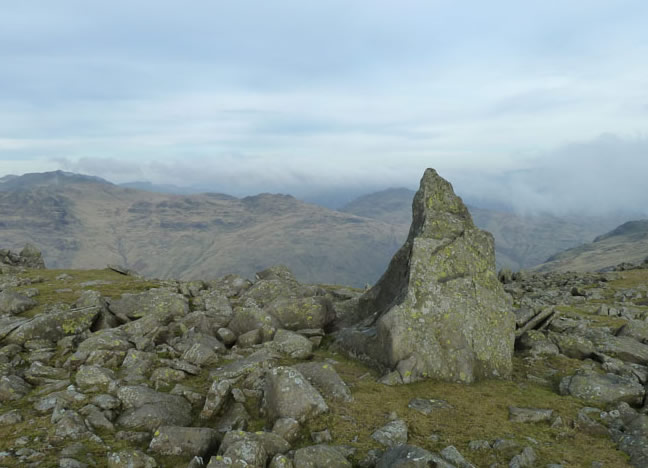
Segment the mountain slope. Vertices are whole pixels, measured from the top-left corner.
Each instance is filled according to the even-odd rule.
[[[275,264],[287,264],[302,281],[359,285],[376,281],[407,233],[403,227],[307,204],[289,196],[265,194],[239,199],[219,194],[177,195],[138,191],[88,179],[73,181],[65,175],[65,181],[47,185],[41,179],[32,185],[33,176],[22,182],[18,178],[11,181],[17,188],[0,192],[0,246],[17,250],[28,240],[42,249],[46,264],[52,268],[98,268],[110,263],[119,263],[150,276],[166,278],[213,278],[229,273],[251,276],[255,272]]]
[[[548,214],[520,215],[510,212],[502,212],[468,206],[477,226],[492,233],[495,238],[498,267],[507,267],[514,270],[530,268],[543,262],[557,252],[591,241],[596,236],[611,229],[627,219],[622,216],[592,217],[573,216],[569,217],[561,217]],[[414,192],[407,189],[389,189],[384,191],[366,195],[345,206],[342,211],[373,218],[392,223],[409,226],[411,217],[411,203]]]
[[[537,267],[538,271],[592,271],[606,269],[623,262],[636,263],[642,262],[648,255],[648,220],[639,220],[625,223],[608,233],[598,237],[592,242],[557,254],[548,259],[547,262]]]

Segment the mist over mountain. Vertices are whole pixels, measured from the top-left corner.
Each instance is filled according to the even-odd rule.
[[[0,191],[0,244],[18,250],[27,240],[41,248],[46,262],[51,268],[100,268],[109,263],[122,264],[148,276],[167,278],[214,278],[230,273],[252,277],[254,273],[272,265],[286,264],[302,281],[347,284],[361,286],[375,281],[382,273],[387,263],[406,235],[407,227],[335,211],[305,203],[289,195],[262,194],[240,198],[214,193],[187,195],[165,194],[120,187],[102,180],[60,172],[27,175],[9,180],[13,188]]]
[[[543,262],[552,255],[563,250],[591,241],[598,235],[611,229],[628,220],[628,215],[617,213],[604,216],[594,216],[570,215],[562,216],[545,213],[518,214],[507,210],[496,210],[467,205],[477,226],[492,233],[495,238],[497,263],[499,267],[506,267],[515,270],[530,268]],[[411,223],[411,205],[414,192],[404,188],[393,188],[360,197],[340,210],[342,211],[406,226]]]
[[[173,194],[173,187],[144,184],[145,190],[115,185],[101,178],[60,171],[0,178],[0,235],[3,245],[18,249],[27,239],[40,247],[49,266],[63,268],[97,268],[109,263],[120,263],[149,276],[168,278],[214,277],[232,272],[246,276],[274,264],[287,264],[302,281],[364,285],[379,279],[392,255],[404,241],[410,226],[413,191],[406,188],[393,188],[363,195],[336,211],[286,195],[261,194],[239,198],[224,193]],[[495,234],[497,265],[517,270],[534,267],[559,252],[591,241],[629,219],[623,214],[604,216],[560,216],[549,214],[519,214],[469,206],[476,225]]]

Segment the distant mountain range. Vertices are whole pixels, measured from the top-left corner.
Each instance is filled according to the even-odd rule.
[[[477,226],[492,233],[495,238],[498,267],[506,267],[514,270],[528,269],[546,261],[549,257],[559,252],[591,241],[598,235],[608,231],[628,219],[623,215],[594,217],[576,216],[563,217],[547,214],[518,215],[512,212],[488,210],[468,205],[469,209]],[[340,210],[357,215],[380,220],[389,223],[409,226],[411,218],[411,204],[415,191],[399,188],[393,188],[361,197],[345,206]]]
[[[648,256],[648,220],[637,220],[628,222],[605,234],[598,237],[592,242],[559,253],[548,259],[546,263],[539,265],[536,269],[540,271],[587,271],[607,269],[623,262],[634,263],[642,263]]]
[[[32,174],[6,180],[0,186],[0,244],[4,248],[19,248],[28,240],[42,249],[49,268],[96,268],[111,263],[119,263],[150,276],[165,278],[213,278],[232,272],[247,276],[272,265],[286,263],[302,281],[346,284],[359,286],[376,281],[406,235],[406,227],[335,211],[302,202],[290,196],[265,194],[240,199],[220,194],[173,195],[150,192],[120,187],[102,180],[60,172]]]
[[[304,202],[287,195],[263,194],[239,199],[225,194],[206,193],[181,195],[162,191],[176,187],[145,185],[119,186],[96,177],[58,171],[0,178],[0,247],[18,249],[28,240],[40,247],[49,268],[96,268],[117,262],[149,276],[164,278],[211,278],[234,272],[247,277],[272,264],[286,264],[304,282],[333,283],[360,286],[375,282],[384,271],[391,257],[406,238],[410,223],[413,190],[395,188],[362,196],[337,211]],[[499,265],[516,269],[537,266],[558,252],[587,242],[627,220],[620,217],[559,217],[548,215],[523,216],[471,207],[476,224],[494,234]]]

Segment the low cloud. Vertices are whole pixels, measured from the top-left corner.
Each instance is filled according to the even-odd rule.
[[[519,212],[546,212],[558,214],[574,214],[593,215],[620,212],[648,215],[648,194],[646,176],[648,172],[648,137],[625,138],[613,135],[603,135],[595,140],[564,145],[551,152],[530,159],[519,169],[500,173],[478,174],[472,171],[456,172],[452,174],[458,190],[466,196],[486,203],[493,202],[504,204]]]

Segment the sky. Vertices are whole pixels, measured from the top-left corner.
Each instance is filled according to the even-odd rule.
[[[425,167],[435,167],[464,197],[508,203],[518,210],[596,212],[622,210],[648,210],[648,59],[648,3],[644,0],[445,1],[425,0],[329,0],[321,2],[299,0],[139,1],[24,0],[3,5],[0,23],[0,175],[61,169],[100,176],[117,183],[139,180],[183,186],[198,186],[236,195],[272,191],[306,197],[320,193],[360,192],[396,186],[416,187]]]

